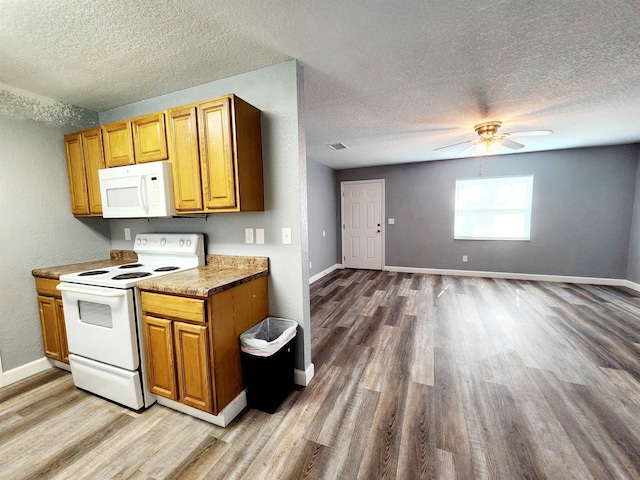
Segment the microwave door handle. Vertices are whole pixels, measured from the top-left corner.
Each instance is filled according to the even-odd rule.
[[[147,178],[143,175],[140,175],[140,182],[138,192],[138,196],[141,207],[146,211],[148,211],[148,207],[145,203],[146,192],[143,193],[143,189],[145,188],[145,178]]]
[[[126,295],[126,290],[109,292],[104,292],[100,291],[100,292],[92,290],[91,291],[85,290],[79,288],[75,288],[60,284],[59,283],[56,287],[57,290],[83,294],[88,294],[97,296],[108,297],[117,297]]]

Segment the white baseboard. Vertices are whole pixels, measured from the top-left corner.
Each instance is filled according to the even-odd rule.
[[[623,280],[623,285],[620,285],[635,291],[640,292],[640,284],[633,282],[629,280]]]
[[[627,285],[632,283],[627,280],[619,279],[591,277],[551,275],[531,274],[504,272],[494,272],[463,270],[443,269],[423,268],[407,267],[385,266],[383,270],[395,272],[429,274],[456,276],[465,276],[521,280],[542,281],[568,283],[614,286],[623,286],[634,287]],[[640,285],[635,284],[640,290]]]
[[[294,383],[297,385],[304,386],[308,386],[315,373],[315,368],[313,363],[309,363],[311,364],[304,370],[294,369]]]
[[[324,277],[329,274],[338,269],[344,269],[344,266],[341,264],[336,264],[331,267],[309,278],[309,283],[311,284]]]
[[[235,397],[217,416],[164,397],[158,396],[157,403],[208,422],[223,427],[228,426],[231,422],[247,405],[246,390],[243,390],[240,394]]]
[[[42,358],[7,371],[0,373],[0,386],[5,386],[19,381],[46,370],[53,368],[53,364],[47,357],[42,357]]]

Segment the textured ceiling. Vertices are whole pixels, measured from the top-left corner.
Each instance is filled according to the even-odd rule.
[[[502,132],[551,129],[553,136],[514,138],[527,145],[521,152],[640,141],[640,2],[633,0],[564,0],[560,2],[430,0],[391,2],[384,0],[321,1],[317,0],[226,1],[214,0],[108,0],[0,0],[0,83],[96,111],[100,111],[296,58],[304,65],[307,155],[334,168],[344,168],[455,157],[465,146],[433,151],[440,146],[477,139],[472,126],[486,120],[502,120]],[[350,148],[333,152],[326,144],[342,142]]]

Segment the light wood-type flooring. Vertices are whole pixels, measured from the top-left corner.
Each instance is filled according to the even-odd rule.
[[[308,478],[347,479],[418,478],[579,479],[640,478],[640,295],[620,288],[353,270],[341,270],[322,279],[311,286],[312,340],[316,376],[309,387],[296,389],[274,415],[247,408],[226,430],[157,405],[139,414],[74,388],[69,374],[54,369],[0,390],[0,479],[43,478],[86,479],[113,478],[152,479],[195,478],[299,479]]]

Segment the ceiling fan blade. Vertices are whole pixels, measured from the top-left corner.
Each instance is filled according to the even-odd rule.
[[[467,141],[466,141],[458,143],[445,146],[434,149],[434,151],[436,151],[451,147],[468,143],[473,142],[473,140],[469,140]]]
[[[514,141],[507,138],[503,138],[499,140],[502,145],[506,147],[514,150],[518,150],[524,147],[524,145],[520,143]]]
[[[479,141],[475,141],[477,142],[473,142],[473,144],[466,148],[456,155],[456,157],[460,157],[467,153],[474,148],[477,143],[479,143]]]
[[[553,134],[553,130],[533,130],[529,131],[510,132],[506,135],[513,136],[536,136],[549,135]]]

